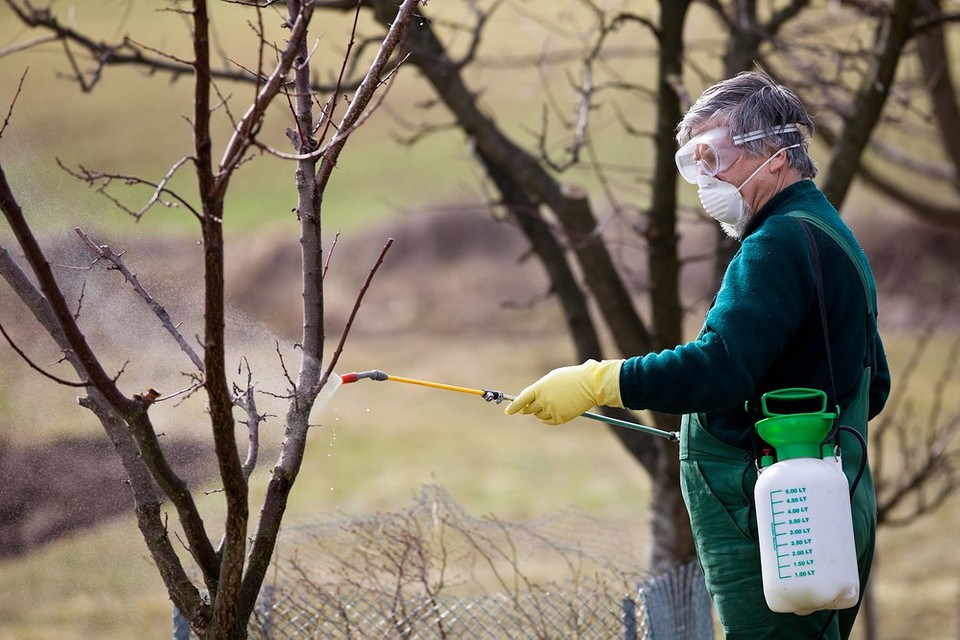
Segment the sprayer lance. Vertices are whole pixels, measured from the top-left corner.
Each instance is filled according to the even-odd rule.
[[[365,371],[345,374],[341,376],[342,384],[352,383],[362,379],[368,379],[376,381],[392,381],[463,393],[480,396],[488,402],[499,404],[505,400],[512,401],[514,397],[497,390],[477,389],[391,375],[381,370]],[[673,442],[679,442],[679,433],[660,429],[591,412],[586,412],[580,415],[586,418],[629,429],[639,431],[664,438]]]

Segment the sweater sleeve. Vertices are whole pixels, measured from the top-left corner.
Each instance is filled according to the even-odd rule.
[[[621,395],[626,407],[678,414],[713,411],[738,406],[754,395],[758,383],[808,316],[814,297],[814,275],[806,243],[796,220],[783,216],[772,216],[755,232],[747,237],[725,273],[721,287],[697,339],[672,349],[627,359],[621,370]]]

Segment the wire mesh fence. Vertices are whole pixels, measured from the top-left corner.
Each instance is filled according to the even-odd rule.
[[[388,638],[425,640],[556,639],[605,640],[617,638],[625,639],[710,640],[713,636],[711,607],[699,569],[693,564],[670,570],[639,586],[635,597],[618,598],[613,594],[601,591],[551,591],[425,599],[400,602],[384,599],[382,594],[366,593],[318,602],[315,598],[285,592],[274,601],[267,594],[256,611],[250,627],[251,637],[273,640],[301,639],[336,640],[371,638]]]
[[[639,562],[618,554],[621,545],[604,546],[594,523],[569,513],[521,525],[467,515],[442,489],[427,486],[409,509],[398,513],[374,515],[288,530],[273,579],[263,589],[249,626],[250,637],[277,640],[310,638],[321,640],[386,639],[408,640],[539,639],[709,640],[713,637],[711,604],[696,562],[652,575],[632,569]],[[174,612],[174,640],[193,638],[181,617]]]

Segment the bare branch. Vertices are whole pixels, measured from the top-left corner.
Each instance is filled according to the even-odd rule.
[[[321,279],[325,278],[330,266],[334,253],[339,241],[340,234],[338,231],[334,236],[332,243],[327,256],[327,259],[322,270]]]
[[[325,372],[318,384],[317,393],[332,373],[338,361],[353,323],[361,305],[363,298],[379,268],[382,264],[386,254],[394,242],[394,238],[388,238],[379,255],[376,261],[368,273],[366,278],[357,296],[337,346]]]
[[[1,58],[27,50],[34,47],[48,43],[57,41],[60,37],[56,34],[52,34],[47,36],[41,36],[34,39],[12,45],[2,49],[0,49],[0,58]]]
[[[295,393],[296,385],[288,370],[281,351],[280,349],[279,342],[275,342],[275,348],[284,376],[288,383],[291,393]]]
[[[22,211],[11,190],[2,167],[0,165],[0,206],[32,269],[73,351],[77,356],[91,384],[99,388],[115,407],[123,413],[131,413],[139,410],[135,403],[124,396],[104,369],[88,344],[84,335],[79,328],[54,277],[48,261],[25,219]]]
[[[248,431],[248,450],[246,459],[242,466],[244,477],[248,481],[256,465],[259,452],[259,425],[264,420],[264,416],[260,415],[257,410],[255,398],[255,392],[252,380],[252,372],[248,361],[244,357],[241,366],[245,366],[247,371],[247,379],[245,389],[242,391],[234,384],[235,404],[246,412],[247,417],[246,424]]]
[[[71,387],[82,388],[88,386],[88,383],[82,382],[72,382],[58,377],[49,373],[31,360],[27,354],[18,347],[12,338],[6,331],[2,323],[0,323],[0,332],[7,341],[10,346],[21,358],[28,366],[47,378],[65,386]]]
[[[64,165],[58,158],[57,163],[60,168],[73,177],[84,182],[91,188],[138,221],[156,204],[171,208],[185,207],[197,220],[201,218],[200,212],[184,198],[167,188],[167,184],[179,168],[193,158],[185,157],[175,162],[160,181],[156,183],[137,176],[99,172],[87,169],[81,165],[76,172]],[[153,192],[149,199],[139,210],[135,210],[124,204],[121,200],[109,193],[108,189],[114,181],[121,181],[127,186],[145,185],[152,188]],[[174,201],[167,201],[162,198],[163,194],[172,197]]]
[[[99,245],[93,242],[78,226],[75,231],[88,248],[96,255],[98,260],[103,259],[112,264],[114,269],[118,271],[150,308],[160,321],[162,325],[187,355],[201,373],[205,369],[203,361],[173,323],[167,311],[146,289],[140,282],[138,277],[128,269],[122,259],[122,255],[114,252],[109,245]]]
[[[909,34],[908,29],[913,12],[913,3],[908,0],[893,0],[877,25],[875,36],[875,55],[866,74],[862,75],[850,112],[843,115],[844,125],[842,134],[832,153],[827,176],[822,189],[830,201],[840,210],[848,192],[854,176],[860,169],[862,153],[879,118],[893,83],[895,72]]]
[[[255,133],[259,127],[267,108],[281,88],[283,80],[298,53],[298,48],[291,43],[284,51],[274,70],[260,89],[255,100],[241,118],[230,140],[227,144],[219,164],[219,172],[212,195],[220,196],[224,191],[234,168],[238,165],[246,151],[253,143]],[[313,11],[313,2],[305,2],[290,30],[289,41],[294,44],[307,30]]]
[[[75,364],[112,410],[125,420],[135,435],[142,456],[158,483],[177,508],[182,523],[192,545],[191,551],[208,580],[214,580],[218,572],[218,566],[197,507],[183,480],[177,476],[165,458],[147,413],[147,405],[134,398],[127,398],[116,385],[116,380],[107,374],[69,309],[44,253],[27,223],[22,210],[11,190],[4,171],[0,164],[0,206],[30,265],[49,306],[50,311],[75,360]]]
[[[328,148],[318,169],[315,181],[320,192],[324,190],[349,134],[362,119],[363,113],[369,104],[374,94],[383,82],[384,72],[392,53],[406,37],[410,20],[418,2],[408,0],[403,3],[366,75],[354,95],[347,110],[342,119],[338,134],[330,141]]]
[[[21,93],[25,79],[29,69],[25,69],[20,78],[18,84],[17,89],[12,99],[2,126],[0,126],[0,138],[2,138],[3,134],[7,127],[11,119],[14,108]]]
[[[342,90],[348,63],[351,59],[351,52],[355,43],[358,23],[362,2],[358,0],[355,9],[353,22],[350,33],[350,37],[336,83],[336,87],[327,102],[327,107],[321,110],[325,123],[323,132],[320,133],[318,140],[325,140],[328,133],[333,123],[333,118]]]

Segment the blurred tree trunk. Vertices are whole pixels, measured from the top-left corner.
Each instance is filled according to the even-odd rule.
[[[656,96],[656,110],[653,140],[655,151],[652,195],[645,237],[647,245],[654,338],[645,350],[632,350],[632,345],[621,345],[622,353],[627,357],[653,350],[672,348],[683,342],[683,313],[680,297],[680,275],[681,265],[678,245],[677,192],[678,178],[674,162],[675,130],[684,110],[678,90],[684,51],[683,33],[690,1],[661,0],[660,5],[660,24],[656,33],[659,45]],[[696,558],[690,523],[680,489],[679,476],[679,457],[675,443],[658,440],[652,442],[643,445],[656,447],[658,457],[648,471],[654,480],[651,513],[651,529],[654,541],[651,552],[651,563],[655,566],[682,564]],[[678,431],[680,419],[676,416],[658,416],[657,423]],[[622,329],[611,324],[610,328],[615,334]]]
[[[951,72],[952,68],[946,38],[946,30],[942,22],[934,21],[929,28],[921,29],[917,35],[918,58],[921,63],[933,106],[933,113],[939,130],[943,138],[943,148],[948,155],[956,175],[960,175],[960,108],[957,103],[957,95]],[[942,13],[941,0],[922,0],[915,9],[916,19],[921,21],[927,16],[935,16]],[[955,187],[960,188],[960,183],[954,181]]]
[[[841,115],[843,130],[833,149],[824,181],[821,188],[837,209],[842,208],[852,182],[860,167],[862,154],[879,121],[893,85],[896,69],[906,44],[911,37],[910,25],[913,17],[915,0],[893,0],[882,12],[877,25],[872,55],[868,60],[867,68],[861,77],[853,102]]]
[[[684,18],[689,2],[663,2],[664,23],[658,34],[661,43],[660,86],[656,135],[659,152],[656,198],[650,209],[647,236],[653,305],[653,333],[640,317],[606,244],[596,232],[598,222],[585,192],[575,185],[565,184],[549,172],[542,161],[515,143],[489,118],[481,112],[473,92],[461,75],[461,69],[428,24],[414,32],[408,42],[409,60],[421,70],[455,118],[464,135],[473,141],[478,157],[550,277],[552,291],[558,294],[579,359],[603,357],[599,335],[587,309],[590,299],[596,304],[621,354],[636,354],[680,343],[681,309],[679,298],[675,186],[677,178],[673,167],[673,129],[680,116],[680,99],[672,87],[680,71]],[[651,509],[653,530],[652,560],[655,565],[686,562],[694,557],[692,538],[680,492],[675,444],[656,441],[638,432],[614,429],[615,435],[656,481]],[[539,208],[546,207],[559,219],[561,240],[551,234]],[[377,19],[388,23],[393,9],[390,2],[376,2]],[[585,280],[585,289],[576,282],[569,261],[575,261]],[[677,426],[676,417],[658,416],[657,423]]]

